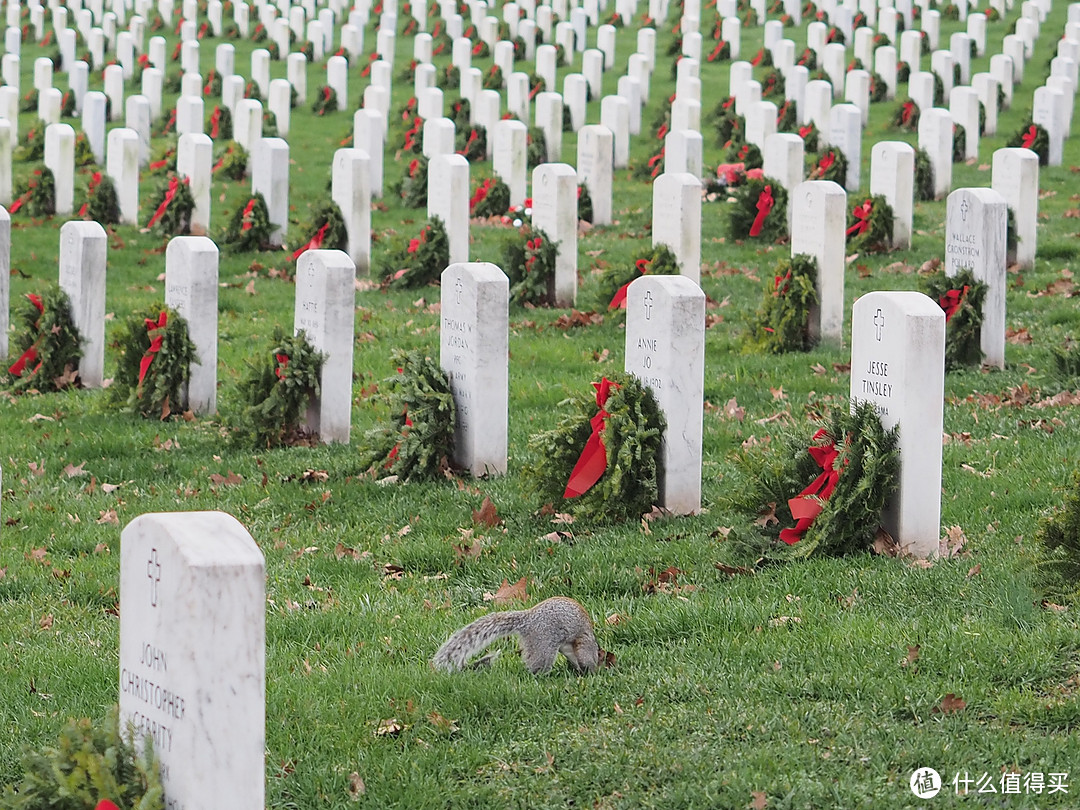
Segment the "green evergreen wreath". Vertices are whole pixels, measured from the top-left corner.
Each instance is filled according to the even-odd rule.
[[[19,113],[36,113],[39,105],[38,100],[39,92],[35,89],[29,91],[21,97],[19,105]]]
[[[774,281],[765,283],[762,302],[756,314],[754,324],[748,336],[748,344],[757,351],[773,354],[808,350],[812,345],[809,328],[812,309],[819,303],[816,289],[817,263],[814,257],[804,254],[799,254],[792,257],[782,259],[776,264]]]
[[[596,392],[580,393],[560,403],[560,407],[570,406],[571,411],[553,429],[530,437],[528,445],[533,461],[522,470],[526,484],[544,504],[553,504],[558,512],[569,512],[578,517],[609,521],[635,520],[651,510],[658,497],[658,481],[662,465],[661,446],[666,425],[652,392],[633,376],[621,373],[610,374],[606,401],[598,407]],[[565,497],[568,482],[593,432],[592,422],[601,407],[605,414],[600,435],[606,456],[606,469],[598,480],[584,493],[572,498]]]
[[[933,166],[928,154],[924,149],[917,149],[915,157],[914,178],[914,197],[916,201],[932,201],[934,197],[934,177]]]
[[[920,114],[920,110],[916,102],[909,98],[907,98],[898,105],[893,114],[890,121],[890,126],[897,129],[908,132],[917,132]]]
[[[147,167],[147,174],[153,174],[175,172],[177,163],[178,141],[174,138],[170,138],[156,148]]]
[[[13,156],[17,162],[41,161],[44,157],[45,135],[43,126],[34,126],[27,131],[22,144],[14,151]]]
[[[28,178],[17,187],[15,200],[11,204],[8,210],[11,215],[21,210],[32,218],[40,218],[55,215],[55,179],[51,170],[42,165],[32,171]]]
[[[550,306],[554,304],[555,294],[555,270],[558,244],[554,242],[541,230],[527,223],[504,245],[502,266],[509,279],[510,287],[509,294],[510,300],[520,305]]]
[[[840,149],[831,147],[825,149],[818,160],[813,163],[807,177],[808,180],[827,180],[836,182],[844,187],[846,180],[848,163],[846,157]]]
[[[457,153],[463,155],[470,163],[483,162],[486,158],[487,140],[486,129],[482,126],[477,125],[464,130],[458,131],[455,144]]]
[[[92,808],[106,798],[121,807],[142,810],[164,810],[163,790],[160,780],[160,766],[148,736],[143,746],[121,731],[118,710],[113,706],[105,722],[93,722],[89,719],[69,720],[62,730],[57,744],[36,750],[25,749],[21,756],[20,777],[0,794],[0,804],[8,810],[36,810],[40,808]]]
[[[215,70],[211,70],[206,78],[206,81],[203,88],[203,95],[220,98],[222,94],[222,87],[223,81],[221,75]]]
[[[246,200],[244,205],[237,208],[231,217],[223,235],[222,242],[229,252],[245,252],[263,250],[268,247],[273,227],[269,220],[268,208],[263,195],[257,192]]]
[[[422,208],[427,206],[428,162],[426,158],[421,156],[412,159],[406,168],[398,185],[398,193],[405,208]]]
[[[336,112],[338,108],[337,92],[326,84],[316,90],[311,108],[312,112],[319,116],[322,116],[329,112]]]
[[[470,101],[466,98],[461,98],[451,104],[451,114],[449,117],[455,122],[455,133],[461,133],[467,131],[470,127],[471,105]]]
[[[729,203],[728,220],[730,238],[738,240],[757,239],[772,243],[788,234],[786,209],[788,197],[787,192],[779,181],[774,178],[748,178],[744,184],[727,190],[734,202]]]
[[[850,410],[846,404],[833,412],[825,424],[810,438],[789,433],[757,450],[745,450],[738,461],[751,485],[735,488],[735,509],[745,517],[729,535],[729,542],[753,560],[789,561],[815,554],[836,556],[870,550],[880,523],[881,513],[897,486],[899,474],[898,428],[884,429],[872,402],[862,401]],[[808,526],[792,517],[791,502],[798,506],[817,505],[822,509]]]
[[[391,413],[390,424],[369,431],[365,436],[366,451],[365,460],[370,469],[379,474],[396,477],[399,482],[440,480],[449,468],[453,450],[456,413],[447,375],[434,360],[417,351],[395,350],[391,359],[399,372],[385,381]]]
[[[234,427],[242,440],[256,448],[270,448],[306,442],[308,434],[301,424],[309,402],[320,395],[321,371],[326,358],[312,346],[302,329],[294,335],[286,335],[276,326],[272,336],[272,347],[254,362],[247,361],[247,374],[238,386],[243,409]]]
[[[425,224],[417,237],[411,238],[406,242],[403,236],[398,235],[392,238],[376,260],[379,274],[386,285],[392,288],[415,288],[438,282],[443,271],[449,264],[449,240],[442,219],[432,216]]]
[[[139,416],[164,420],[183,409],[183,390],[190,378],[190,365],[198,360],[194,345],[190,339],[186,320],[177,311],[160,304],[130,315],[122,324],[117,337],[119,353],[114,381],[109,390],[111,401]]]
[[[348,243],[347,227],[339,207],[333,201],[327,201],[317,208],[311,220],[300,228],[298,232],[310,235],[294,252],[291,258],[294,263],[307,249],[327,249],[346,250]]]
[[[640,250],[635,256],[631,264],[611,263],[598,275],[596,301],[596,309],[625,309],[625,287],[642,275],[679,275],[680,271],[676,257],[669,247],[661,243],[653,247]]]
[[[89,182],[87,202],[82,205],[79,211],[79,217],[95,221],[103,225],[117,224],[120,220],[120,209],[114,182],[111,177],[102,172],[94,172]]]
[[[963,163],[966,159],[966,131],[963,125],[955,124],[953,126],[952,153],[952,163]]]
[[[231,140],[217,148],[211,174],[216,178],[238,181],[243,180],[246,174],[248,161],[248,154],[238,142]]]
[[[540,127],[529,127],[527,134],[527,166],[531,169],[544,163],[548,162],[547,155],[546,137],[544,132]]]
[[[74,323],[69,296],[57,286],[49,285],[40,295],[32,293],[25,296],[27,303],[17,315],[22,327],[13,340],[11,355],[17,358],[8,368],[10,390],[16,393],[31,390],[48,391],[61,390],[71,385],[82,355],[82,338]]]
[[[61,117],[66,118],[74,117],[76,111],[75,98],[74,93],[70,91],[63,93],[61,104]]]
[[[170,172],[164,182],[160,184],[150,199],[150,208],[153,212],[145,227],[165,236],[173,236],[187,234],[189,230],[192,212],[195,206],[187,179],[178,177],[175,173]]]
[[[743,163],[746,170],[761,169],[763,166],[763,157],[761,151],[758,146],[748,143],[740,143],[734,142],[729,145],[725,154],[725,162],[730,163]]]
[[[504,81],[501,69],[498,65],[492,65],[488,72],[484,75],[483,82],[483,88],[488,89],[501,90],[503,86]]]
[[[741,141],[745,132],[745,118],[736,113],[734,96],[719,102],[713,113],[718,145],[726,148],[729,142]]]
[[[488,177],[480,180],[469,201],[470,211],[470,216],[480,218],[498,217],[506,214],[510,207],[510,190],[506,183],[499,177]]]
[[[1041,519],[1036,538],[1041,554],[1037,564],[1039,585],[1050,594],[1075,598],[1080,590],[1080,473],[1074,473],[1070,490],[1066,494],[1064,503]]]
[[[816,125],[812,121],[811,123],[799,127],[798,134],[803,138],[805,152],[810,153],[816,153],[820,145],[820,133]]]
[[[797,110],[794,102],[790,100],[785,100],[778,109],[776,124],[777,132],[796,132],[798,129]]]
[[[883,195],[873,195],[853,207],[848,213],[846,237],[847,237],[847,253],[855,252],[878,253],[890,250],[893,236],[894,215],[891,207]]]
[[[231,141],[233,137],[233,125],[231,113],[226,105],[215,105],[206,119],[205,130],[214,142]]]
[[[785,93],[785,80],[783,75],[777,68],[770,68],[765,74],[761,83],[760,90],[762,100],[770,99],[776,97],[783,98]]]
[[[981,336],[984,305],[988,289],[986,284],[976,279],[971,269],[965,268],[950,278],[943,271],[926,279],[926,294],[940,305],[946,314],[945,369],[954,369],[962,366],[977,365],[982,363]]]
[[[871,72],[871,77],[869,99],[870,103],[878,103],[885,100],[888,92],[888,88],[884,79],[880,74],[876,72]]]
[[[83,167],[93,165],[96,161],[88,140],[85,133],[80,132],[76,134],[74,145],[74,163],[76,167]]]
[[[590,193],[587,185],[583,183],[579,183],[577,187],[578,209],[578,219],[591,224],[593,221],[593,206]]]
[[[277,121],[275,113],[268,110],[263,113],[262,138],[278,137],[279,134],[277,126]]]
[[[1008,147],[1028,148],[1038,154],[1040,167],[1048,165],[1049,157],[1049,134],[1045,128],[1028,119],[1024,124],[1007,142]]]

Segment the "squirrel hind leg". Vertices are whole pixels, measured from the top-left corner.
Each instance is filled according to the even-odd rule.
[[[528,642],[522,636],[521,651],[523,662],[532,674],[547,674],[552,669],[558,650],[555,646]]]

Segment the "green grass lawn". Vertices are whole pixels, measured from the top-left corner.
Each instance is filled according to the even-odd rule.
[[[491,480],[380,487],[362,465],[363,433],[390,414],[376,387],[390,374],[393,347],[438,351],[437,288],[391,293],[366,284],[358,291],[352,444],[253,452],[226,441],[245,362],[267,348],[274,327],[292,324],[293,289],[287,252],[221,256],[218,418],[157,423],[111,411],[104,391],[0,398],[3,487],[0,538],[0,785],[18,780],[20,747],[50,744],[68,717],[103,718],[118,694],[117,587],[121,528],[144,512],[219,509],[237,516],[263,550],[267,565],[267,807],[351,807],[350,773],[364,780],[358,803],[378,807],[748,807],[760,792],[770,808],[1076,807],[1080,781],[1066,793],[954,796],[953,776],[988,777],[1000,792],[1002,774],[1069,772],[1080,759],[1080,644],[1075,605],[1047,603],[1035,583],[1039,516],[1061,502],[1080,453],[1076,407],[1041,407],[1039,401],[1071,383],[1056,376],[1050,350],[1080,332],[1071,276],[1077,253],[1080,148],[1069,142],[1064,166],[1041,171],[1039,253],[1034,270],[1009,275],[1007,368],[1003,372],[959,371],[946,378],[942,529],[967,538],[958,554],[927,566],[872,555],[814,560],[731,577],[715,565],[735,558],[724,537],[739,518],[730,502],[748,484],[738,461],[743,445],[766,443],[781,429],[812,433],[808,420],[848,400],[847,346],[773,357],[744,352],[743,337],[784,246],[739,244],[727,239],[724,200],[703,205],[702,285],[709,298],[702,514],[641,525],[554,524],[522,482],[529,436],[556,424],[563,400],[623,363],[622,317],[581,328],[561,328],[556,310],[510,311],[510,473]],[[530,603],[561,593],[583,602],[616,664],[590,677],[573,676],[561,661],[550,676],[530,676],[515,655],[504,655],[488,671],[436,675],[427,661],[451,631],[492,608],[484,596],[524,576]],[[581,234],[579,309],[603,309],[593,274],[649,244],[650,184],[621,171],[616,175],[615,225]],[[122,226],[110,234],[107,335],[112,339],[125,314],[163,298],[164,241]],[[319,118],[299,107],[292,117],[290,208],[299,223],[326,197],[331,155],[353,126],[346,112]],[[872,289],[919,289],[918,267],[943,253],[944,202],[917,204],[911,251],[853,259],[848,270],[847,302]],[[1054,9],[997,135],[982,141],[979,163],[954,166],[953,187],[990,184],[990,155],[1023,123],[1067,16],[1064,3]],[[17,214],[12,233],[12,300],[57,278],[59,218],[36,224]],[[394,159],[405,126],[392,113],[386,161],[387,195],[371,216],[375,235],[418,230],[426,213],[399,207],[389,190],[408,160]],[[662,29],[646,126],[674,89]],[[921,804],[908,789],[909,774],[922,765],[937,768],[947,785],[937,799]],[[863,147],[865,190],[872,142],[899,136],[887,128],[894,102],[873,108]],[[474,225],[472,258],[499,262],[505,229]],[[249,192],[246,182],[214,187],[215,233]],[[727,91],[727,64],[702,64],[705,112]],[[1019,6],[1006,21],[990,23],[988,56],[973,60],[973,72],[984,70]],[[472,514],[487,496],[504,523],[494,528],[473,524]],[[32,86],[32,58],[50,51],[23,44],[23,91]],[[647,134],[632,142],[633,161],[646,161],[654,146]],[[635,34],[619,32],[617,65],[624,69]],[[237,43],[237,71],[246,75],[252,43]],[[705,164],[721,163],[723,152],[707,132]],[[760,28],[743,33],[743,56],[760,47]],[[397,79],[393,110],[411,95],[411,83]],[[407,65],[412,41],[399,39],[397,69]],[[322,64],[309,68],[308,89],[325,83]],[[354,104],[366,82],[353,69],[349,93]],[[212,483],[231,469],[244,480],[232,486]],[[213,66],[213,39],[201,51],[204,71]],[[143,183],[143,221],[156,182]],[[562,148],[572,164],[576,138],[567,133]],[[326,480],[304,480],[305,470],[326,470]],[[472,541],[480,553],[465,556],[454,548]],[[675,567],[674,581],[659,582],[659,572]],[[77,206],[90,177],[77,178]],[[943,20],[942,41],[960,25]]]

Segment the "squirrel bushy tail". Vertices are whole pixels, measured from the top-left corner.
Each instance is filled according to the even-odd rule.
[[[450,671],[463,669],[470,658],[483,650],[498,639],[518,633],[525,611],[503,611],[482,616],[454,633],[438,650],[431,661],[437,670]]]

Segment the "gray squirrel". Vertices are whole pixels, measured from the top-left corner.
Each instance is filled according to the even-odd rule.
[[[562,653],[577,672],[594,672],[599,664],[600,652],[589,615],[577,601],[567,597],[551,597],[526,610],[497,612],[482,616],[453,634],[438,650],[431,662],[437,670],[450,671],[463,669],[470,658],[500,638],[516,634],[519,638],[523,662],[534,675],[550,672],[558,652]],[[498,653],[480,659],[479,665],[489,664]]]

